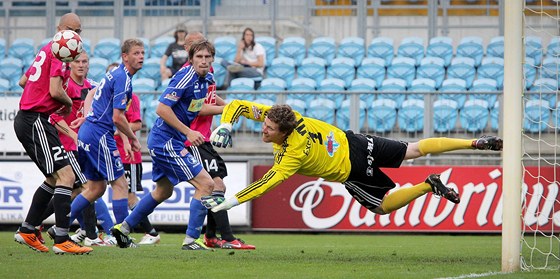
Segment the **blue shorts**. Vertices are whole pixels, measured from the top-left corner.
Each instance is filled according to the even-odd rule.
[[[113,135],[113,131],[101,128],[94,124],[87,121],[81,125],[78,134],[78,160],[83,173],[88,180],[98,181],[102,180],[113,181],[121,177],[124,173],[124,168]]]
[[[184,142],[159,133],[155,133],[153,128],[148,138],[148,147],[152,160],[153,165],[152,170],[152,180],[157,181],[166,176],[174,186],[181,182],[191,180],[199,174],[203,169],[202,164],[190,153],[188,151],[184,144]]]

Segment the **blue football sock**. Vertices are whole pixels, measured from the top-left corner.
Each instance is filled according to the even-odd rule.
[[[130,214],[124,221],[128,224],[130,228],[134,228],[142,219],[152,213],[153,211],[159,203],[154,199],[151,194],[147,194],[139,201],[134,209]]]
[[[82,210],[89,206],[90,202],[81,194],[80,194],[78,195],[77,195],[73,201],[72,200],[71,207],[70,224],[79,216],[77,215],[81,215]]]
[[[95,203],[95,208],[96,214],[101,226],[102,226],[106,234],[110,234],[110,230],[114,225],[114,223],[109,211],[105,202],[102,198],[99,198]]]
[[[201,201],[193,198],[190,203],[190,210],[188,226],[186,233],[188,237],[192,237],[194,239],[198,239],[200,236],[204,221],[206,217],[208,209],[202,205]]]
[[[114,198],[113,203],[113,213],[115,217],[117,223],[122,223],[128,215],[128,200],[129,199],[125,198],[123,199],[115,200]]]

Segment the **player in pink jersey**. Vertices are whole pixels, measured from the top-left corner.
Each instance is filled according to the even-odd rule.
[[[71,193],[75,178],[68,156],[63,147],[58,136],[56,128],[49,122],[48,117],[55,112],[64,115],[70,114],[73,103],[71,99],[66,93],[69,75],[70,75],[68,65],[54,58],[50,51],[52,42],[40,49],[33,63],[20,80],[19,84],[24,88],[20,102],[20,109],[14,121],[14,128],[17,136],[27,153],[45,176],[45,180],[35,193],[25,220],[21,225],[14,236],[16,241],[40,252],[49,252],[48,248],[40,242],[35,233],[36,227],[41,225],[43,214],[52,197],[53,201],[57,229],[53,249],[55,253],[63,253],[82,254],[91,252],[92,248],[80,246],[70,239],[68,234]],[[67,13],[62,16],[57,27],[57,31],[70,30],[81,32],[81,20],[75,13]]]
[[[190,128],[203,134],[206,141],[204,144],[197,146],[192,146],[188,140],[185,143],[189,150],[203,165],[215,182],[215,186],[212,195],[224,197],[226,189],[223,178],[227,176],[227,169],[224,161],[209,142],[213,117],[216,114],[220,114],[226,103],[223,99],[216,94],[216,85],[213,79],[208,88],[208,92],[205,101],[209,108],[213,108],[211,115],[198,115],[191,124]],[[223,211],[213,212],[208,210],[206,232],[204,236],[205,245],[211,248],[238,249],[255,249],[255,246],[247,244],[233,235],[227,212]],[[203,35],[198,32],[190,32],[185,39],[185,49],[188,50],[194,41],[204,39]],[[221,238],[217,237],[216,232],[217,228],[220,232]],[[213,72],[212,67],[209,71]]]

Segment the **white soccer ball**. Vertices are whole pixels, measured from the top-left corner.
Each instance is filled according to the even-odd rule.
[[[54,35],[53,40],[51,47],[51,51],[56,58],[63,62],[71,62],[75,60],[81,53],[83,49],[83,44],[80,35],[73,31],[69,30],[64,30],[59,32]]]

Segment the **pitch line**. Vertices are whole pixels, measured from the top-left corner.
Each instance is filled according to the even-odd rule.
[[[476,274],[474,273],[462,275],[454,277],[449,277],[437,278],[440,279],[457,279],[472,278],[476,278],[489,276],[496,275],[507,274],[504,272],[486,272],[488,273],[484,273]]]

